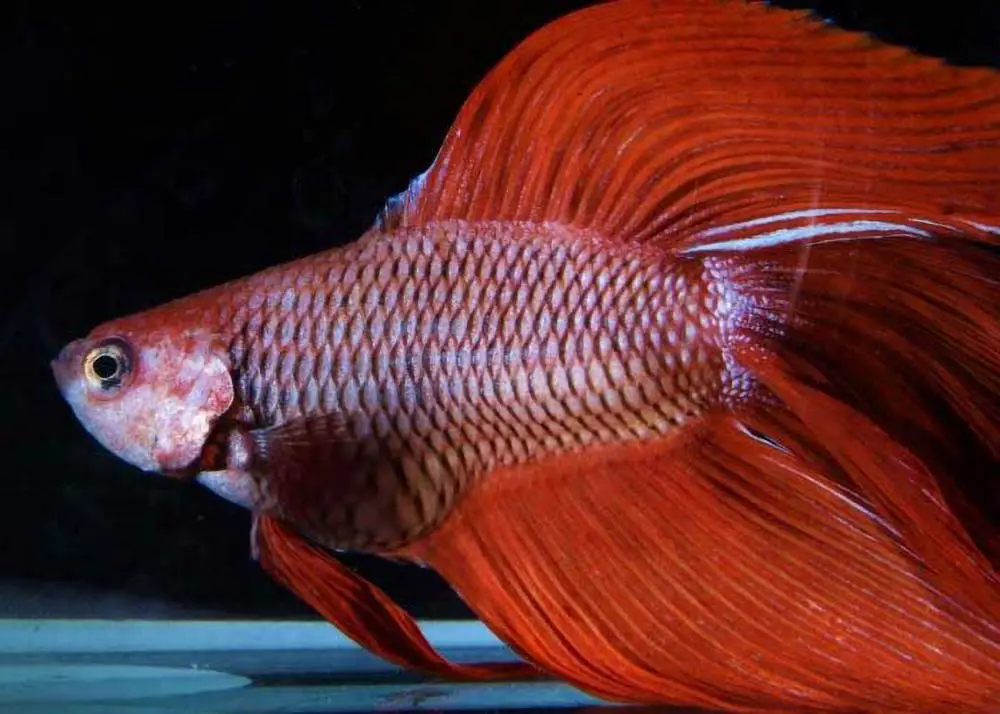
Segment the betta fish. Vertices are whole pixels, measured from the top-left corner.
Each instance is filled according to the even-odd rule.
[[[552,676],[609,701],[750,711],[997,710],[1000,706],[1000,411],[1000,73],[990,68],[960,67],[821,22],[811,14],[739,0],[620,0],[570,13],[530,35],[486,75],[464,103],[432,165],[387,205],[358,240],[103,325],[65,347],[52,366],[62,395],[96,441],[138,469],[196,481],[253,512],[252,548],[264,569],[355,640],[388,660],[433,675],[475,680]],[[432,567],[523,662],[453,665],[431,648],[408,613],[335,557],[346,549]]]

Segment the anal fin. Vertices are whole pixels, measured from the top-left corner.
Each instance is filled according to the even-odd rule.
[[[676,437],[643,444],[603,448],[491,474],[437,531],[405,551],[440,571],[488,626],[527,659],[599,697],[636,703],[689,705],[744,710],[919,710],[996,704],[1000,695],[1000,638],[942,606],[950,597],[944,585],[925,580],[923,563],[865,497],[853,478],[789,411],[747,422],[766,439],[756,438],[732,416],[715,416]]]

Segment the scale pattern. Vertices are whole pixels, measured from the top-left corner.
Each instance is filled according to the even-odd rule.
[[[734,302],[721,281],[708,280],[705,262],[681,261],[646,247],[613,245],[551,226],[443,223],[422,230],[368,235],[358,243],[266,271],[223,293],[231,299],[219,317],[232,333],[230,350],[239,394],[253,428],[270,427],[305,417],[339,414],[347,419],[348,443],[324,464],[322,483],[266,483],[286,515],[334,547],[383,548],[417,536],[440,522],[469,483],[490,470],[593,445],[642,439],[665,434],[699,414],[722,396],[726,372],[722,342]]]

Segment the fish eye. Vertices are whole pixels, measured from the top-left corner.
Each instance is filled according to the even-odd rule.
[[[105,390],[110,390],[118,387],[131,370],[130,350],[126,344],[119,340],[110,340],[91,350],[86,356],[84,362],[85,372],[88,382]]]

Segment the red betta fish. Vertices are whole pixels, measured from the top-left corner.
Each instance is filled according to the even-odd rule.
[[[263,567],[358,642],[395,662],[439,675],[479,679],[553,675],[607,700],[750,711],[1000,711],[1000,490],[1000,72],[946,64],[828,25],[805,14],[736,0],[621,0],[574,12],[533,34],[492,70],[465,102],[434,164],[353,243],[108,323],[65,348],[53,366],[60,388],[83,425],[103,445],[140,469],[190,477],[254,511],[256,546]],[[342,548],[427,564],[441,574],[525,664],[452,666],[429,647],[409,615],[329,553]]]

